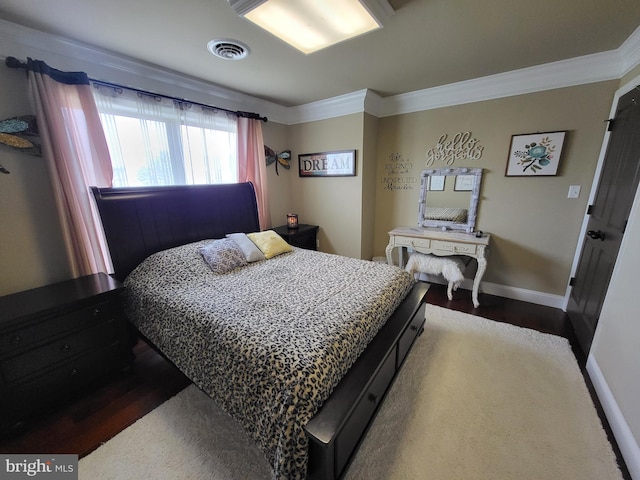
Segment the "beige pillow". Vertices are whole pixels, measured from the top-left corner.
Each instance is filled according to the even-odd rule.
[[[258,232],[247,234],[247,236],[261,251],[267,260],[281,254],[292,251],[291,246],[280,236],[274,230],[266,230],[268,231]]]

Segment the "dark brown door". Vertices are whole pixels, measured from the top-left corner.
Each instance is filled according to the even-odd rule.
[[[619,99],[614,120],[610,124],[611,133],[594,202],[589,208],[589,218],[586,238],[583,245],[569,298],[567,311],[579,343],[585,354],[589,351],[612,272],[618,253],[640,177],[640,87],[637,87]]]

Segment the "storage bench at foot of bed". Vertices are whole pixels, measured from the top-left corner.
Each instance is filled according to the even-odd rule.
[[[382,402],[388,389],[404,361],[412,345],[424,327],[425,296],[428,289],[428,284],[418,283],[390,318],[351,369],[338,385],[329,399],[305,427],[309,442],[309,458],[307,478],[311,480],[332,480],[342,477]]]

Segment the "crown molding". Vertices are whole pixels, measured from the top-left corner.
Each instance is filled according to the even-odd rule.
[[[327,119],[357,113],[365,112],[365,103],[369,90],[362,90],[322,100],[288,108],[288,124],[295,124]]]
[[[102,49],[25,27],[0,19],[0,51],[21,59],[29,57],[42,59],[60,69],[84,70],[93,78],[205,103],[213,103],[222,108],[257,112],[275,122],[288,125],[326,119],[363,112],[379,117],[390,116],[440,108],[610,80],[617,80],[640,64],[640,27],[616,50],[599,53],[407,93],[382,98],[372,91],[366,89],[298,106],[287,107],[150,64]]]
[[[640,27],[638,27],[621,46],[618,50],[620,54],[621,60],[623,67],[622,75],[626,75],[628,73],[634,68],[640,64]]]
[[[58,36],[49,34],[0,19],[0,50],[5,56],[12,56],[24,60],[29,57],[45,61],[59,69],[84,70],[92,79],[101,80],[199,102],[233,110],[239,110],[259,113],[278,123],[286,123],[288,114],[286,107],[192,77],[147,63],[119,54]]]
[[[387,97],[381,97],[369,90],[344,95],[295,107],[290,107],[289,124],[301,123],[363,112],[379,117],[384,117],[453,106],[526,94],[611,80],[618,80],[632,69],[640,64],[640,26],[618,49],[584,56],[455,83]],[[365,97],[360,97],[361,92],[366,92]]]
[[[378,114],[382,117],[446,107],[495,99],[585,84],[618,79],[622,76],[622,67],[618,51],[610,51],[546,64],[461,82],[383,98],[381,102],[381,108]]]

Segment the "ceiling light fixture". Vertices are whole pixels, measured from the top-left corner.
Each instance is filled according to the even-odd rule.
[[[242,16],[306,54],[311,53],[382,27],[384,22],[394,13],[393,7],[385,0],[227,0],[238,15]]]

